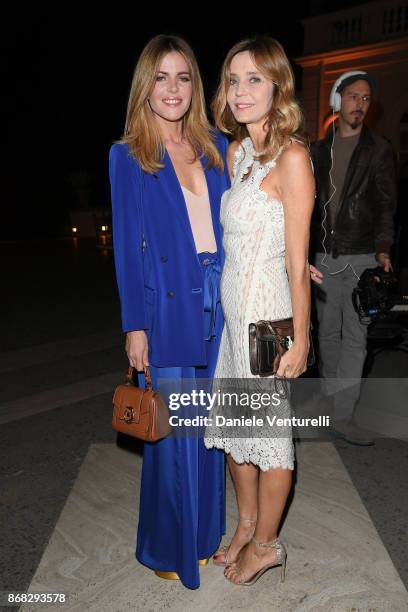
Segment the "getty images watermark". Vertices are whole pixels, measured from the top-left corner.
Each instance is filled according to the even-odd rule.
[[[183,416],[176,414],[171,414],[169,420],[171,427],[229,427],[233,428],[246,427],[263,427],[267,426],[271,428],[310,427],[330,427],[330,419],[329,415],[320,415],[316,417],[300,417],[290,414],[291,410],[280,393],[276,392],[223,392],[219,390],[215,392],[207,392],[202,389],[179,393],[170,393],[168,397],[168,406],[171,411],[177,411],[183,408]],[[212,413],[210,414],[196,414],[192,416],[185,416],[185,408],[198,408]],[[267,414],[266,409],[282,409],[273,414]],[[241,410],[241,414],[232,415],[231,408],[235,413]],[[258,412],[250,415],[250,410]]]

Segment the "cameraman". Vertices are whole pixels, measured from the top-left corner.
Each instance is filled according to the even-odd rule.
[[[316,204],[313,221],[315,259],[316,269],[312,267],[312,278],[322,287],[317,292],[316,307],[319,326],[320,370],[325,395],[333,395],[333,413],[335,433],[349,443],[365,446],[375,444],[369,434],[353,424],[353,413],[360,394],[360,384],[366,353],[367,327],[361,323],[352,303],[352,292],[364,270],[381,265],[386,272],[391,271],[390,250],[393,240],[393,218],[396,205],[396,187],[393,154],[390,144],[363,124],[376,86],[371,74],[359,70],[343,74],[335,83],[330,94],[330,104],[334,112],[338,112],[338,130],[311,145],[317,188]],[[347,387],[343,379],[356,379]]]

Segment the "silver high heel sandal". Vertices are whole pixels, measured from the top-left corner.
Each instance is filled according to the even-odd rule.
[[[213,563],[216,565],[223,566],[227,566],[231,564],[228,560],[228,553],[230,545],[225,545],[223,546],[222,546],[214,553],[213,558]],[[245,517],[239,517],[239,521],[245,521],[252,525],[256,525],[257,520],[255,519],[243,518]],[[219,561],[215,558],[222,555],[224,555],[224,561]]]
[[[287,552],[285,547],[281,541],[277,538],[269,542],[260,542],[253,537],[252,540],[256,546],[264,548],[275,548],[276,552],[276,559],[273,563],[269,563],[263,567],[248,580],[245,580],[242,575],[237,582],[236,582],[227,578],[231,583],[243,586],[251,586],[268,570],[273,567],[281,566],[281,582],[284,582],[285,578],[286,564]],[[237,575],[240,576],[239,566],[237,568]]]

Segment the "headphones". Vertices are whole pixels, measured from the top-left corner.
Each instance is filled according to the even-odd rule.
[[[331,90],[329,100],[329,104],[333,111],[334,112],[339,112],[341,107],[341,94],[337,90],[343,81],[348,78],[352,76],[361,75],[367,75],[367,73],[363,71],[351,71],[342,74],[335,82]]]

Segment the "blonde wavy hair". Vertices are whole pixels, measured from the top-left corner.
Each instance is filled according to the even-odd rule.
[[[191,145],[195,155],[192,163],[203,156],[207,157],[209,168],[216,167],[223,171],[223,159],[214,143],[215,133],[207,118],[203,86],[197,62],[194,54],[188,43],[178,36],[159,35],[151,39],[142,51],[134,71],[128,103],[124,135],[119,142],[127,144],[131,154],[140,164],[144,171],[153,174],[165,166],[162,162],[165,148],[158,124],[150,107],[148,99],[154,87],[162,58],[172,51],[180,53],[187,62],[191,74],[192,86],[192,99],[189,109],[183,118],[183,135]]]
[[[261,164],[276,156],[281,146],[286,146],[292,138],[299,140],[304,144],[308,144],[304,132],[304,121],[302,112],[295,98],[294,76],[288,59],[285,52],[279,42],[267,36],[258,36],[253,38],[243,40],[234,45],[228,53],[222,67],[220,83],[212,103],[212,108],[216,126],[235,140],[240,142],[249,135],[246,125],[237,122],[227,102],[227,93],[230,86],[230,68],[232,60],[238,53],[248,51],[259,70],[265,77],[275,83],[272,106],[265,119],[265,125],[267,129],[265,134],[264,149],[258,158]]]

